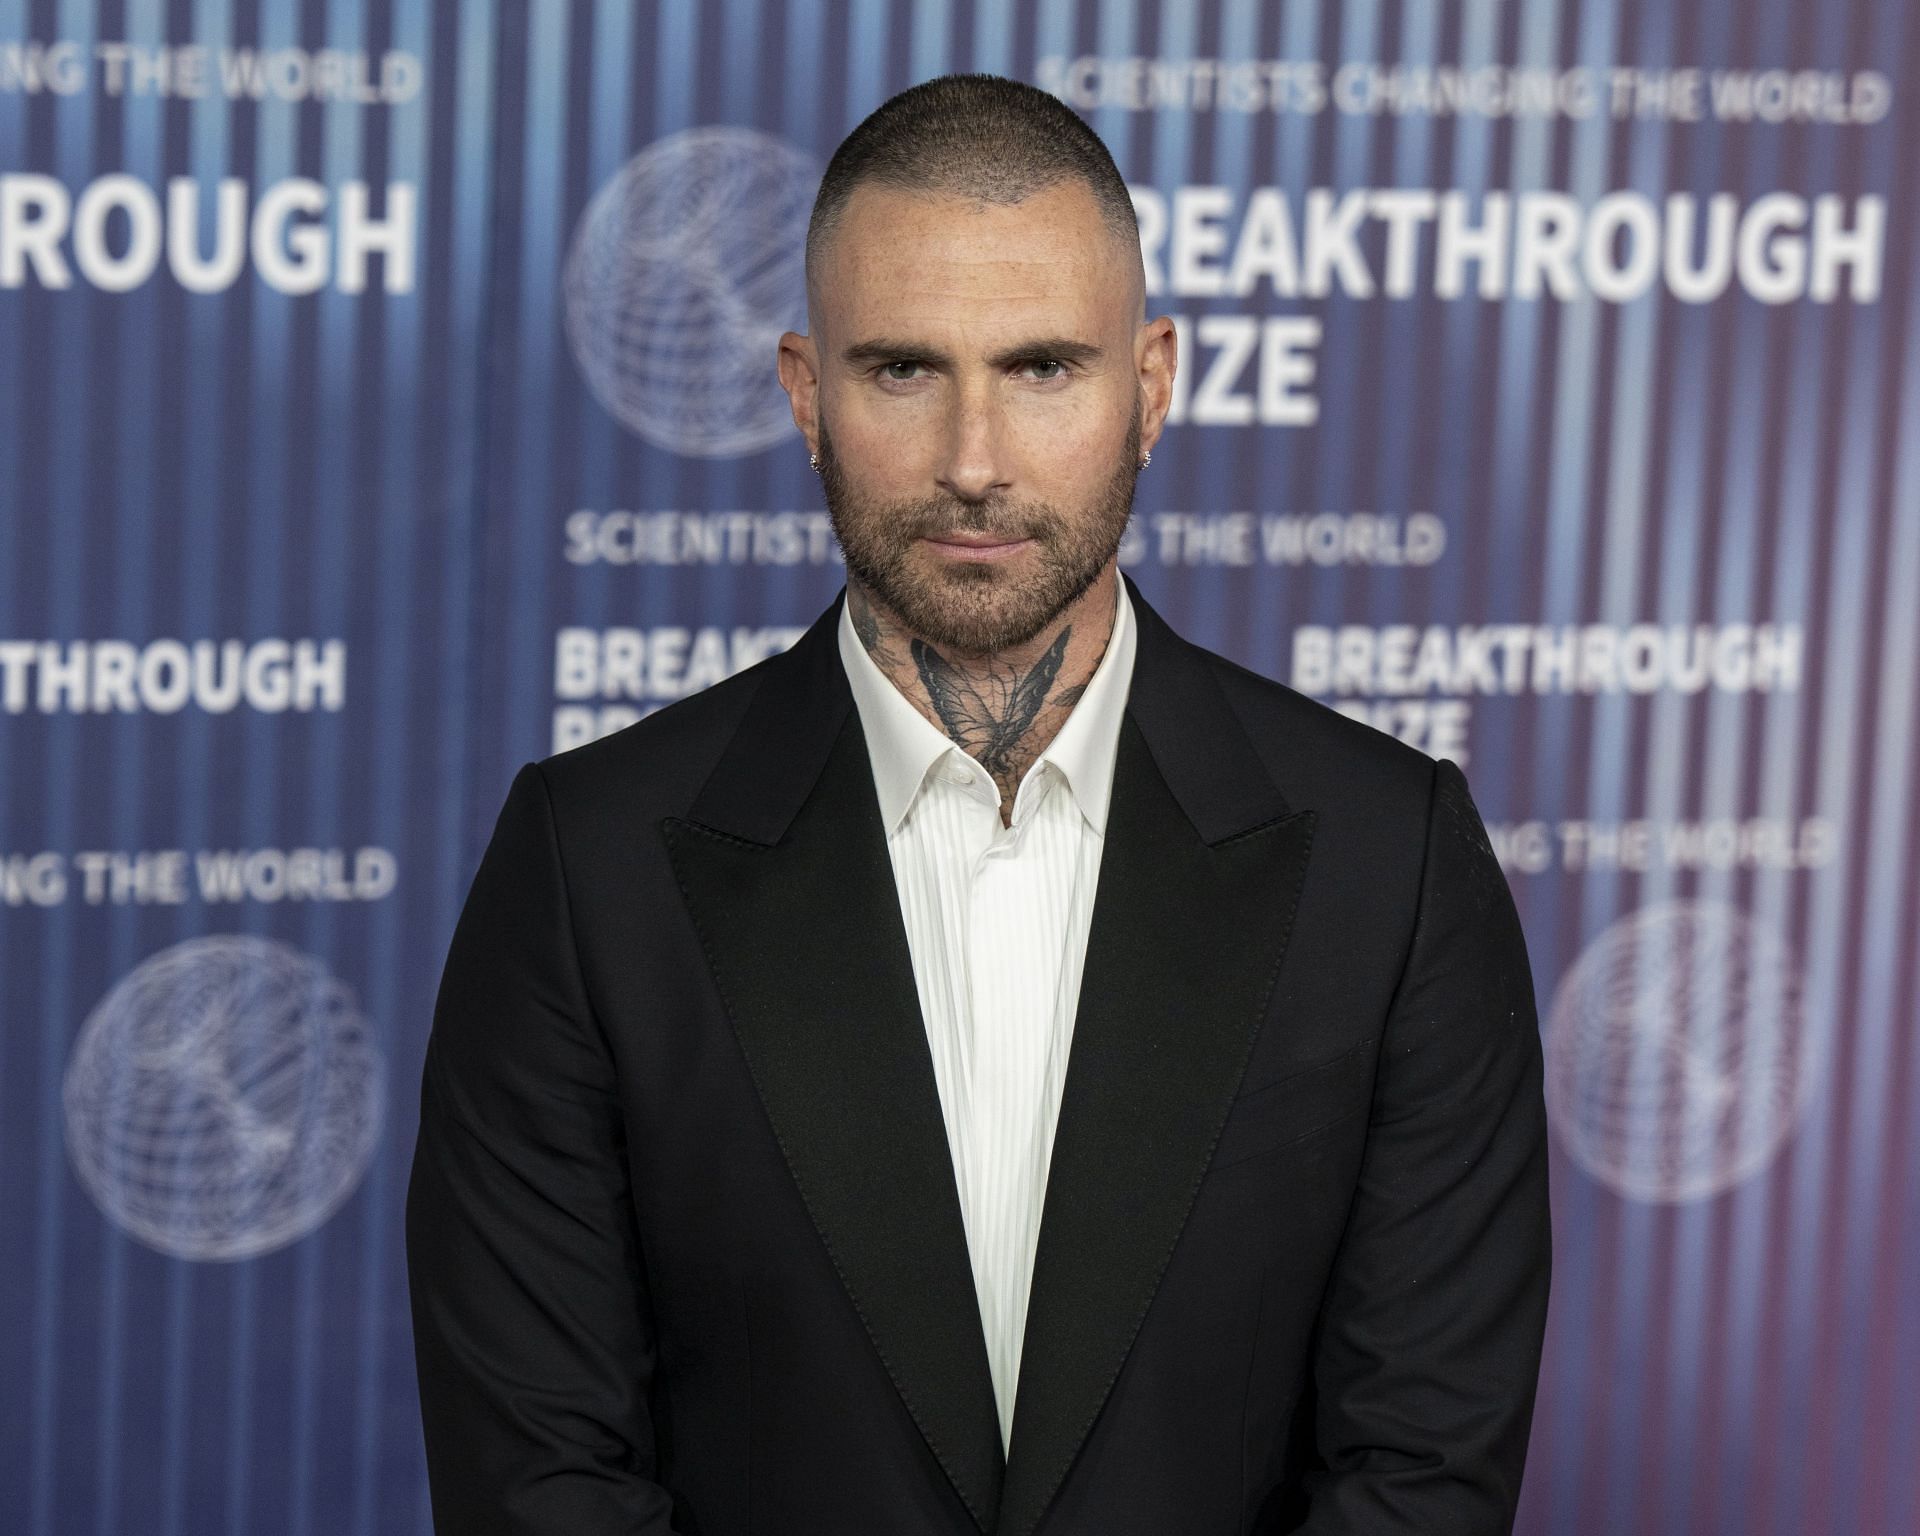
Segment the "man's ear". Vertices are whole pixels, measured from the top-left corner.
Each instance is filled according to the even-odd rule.
[[[819,377],[817,348],[812,336],[788,331],[781,336],[778,346],[777,365],[779,379],[789,398],[793,420],[807,441],[810,451],[818,452],[818,399]]]
[[[1135,357],[1142,403],[1141,446],[1143,450],[1152,448],[1161,434],[1171,404],[1173,383],[1177,367],[1177,337],[1172,319],[1162,316],[1140,326],[1136,336]]]

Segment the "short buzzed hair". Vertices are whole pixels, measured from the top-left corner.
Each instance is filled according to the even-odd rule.
[[[1088,186],[1109,229],[1138,255],[1138,229],[1131,197],[1109,151],[1097,134],[1060,99],[1031,85],[991,74],[953,74],[928,80],[894,95],[871,113],[843,140],[828,163],[813,206],[806,240],[806,268],[811,289],[822,255],[856,187],[866,182],[908,191],[957,196],[995,204],[1016,204],[1035,192],[1074,178]]]

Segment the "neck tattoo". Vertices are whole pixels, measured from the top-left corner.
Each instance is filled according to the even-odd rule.
[[[850,581],[847,591],[850,619],[865,651],[911,703],[992,776],[1000,792],[1002,824],[1010,824],[1013,801],[1020,780],[1057,734],[1082,694],[1105,649],[1106,637],[1085,637],[1076,647],[1073,623],[1063,623],[1036,657],[963,657],[941,650],[880,613],[860,587]],[[1087,646],[1086,638],[1097,638],[1097,649]]]

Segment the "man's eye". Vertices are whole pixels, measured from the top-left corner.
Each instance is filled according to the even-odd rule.
[[[1045,381],[1063,376],[1065,366],[1061,361],[1053,359],[1040,359],[1029,362],[1027,366],[1035,371],[1035,377]]]
[[[908,381],[914,376],[912,372],[922,366],[917,360],[897,360],[884,365],[883,371],[886,377],[895,381]]]

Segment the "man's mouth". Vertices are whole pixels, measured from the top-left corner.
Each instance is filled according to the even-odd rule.
[[[937,552],[950,558],[972,561],[988,561],[1005,558],[1019,551],[1032,542],[1029,538],[1008,536],[1002,533],[957,531],[924,536],[924,541],[932,546]]]

